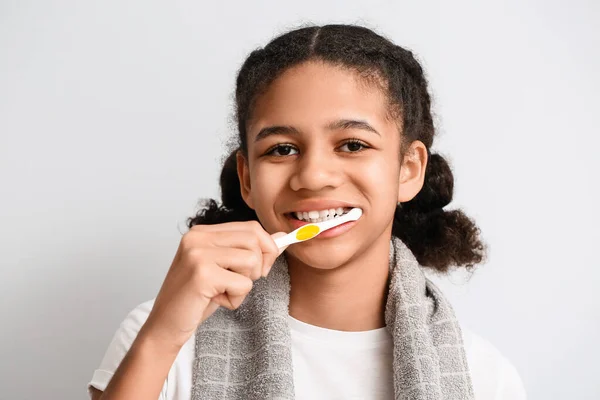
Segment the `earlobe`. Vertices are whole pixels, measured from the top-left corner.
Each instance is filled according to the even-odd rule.
[[[254,210],[251,194],[250,176],[249,169],[249,165],[246,158],[240,150],[236,154],[237,173],[240,184],[240,192],[243,199],[250,208]]]
[[[423,186],[425,178],[425,173],[428,160],[428,154],[426,146],[420,141],[414,141],[406,152],[402,161],[399,176],[398,202],[406,202],[411,200],[419,193]]]

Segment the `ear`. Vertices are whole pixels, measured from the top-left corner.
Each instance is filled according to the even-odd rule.
[[[242,198],[251,209],[254,209],[251,194],[250,177],[249,166],[248,162],[246,158],[240,150],[236,154],[236,161],[238,177],[240,184],[240,190]]]
[[[398,202],[406,202],[412,200],[419,192],[422,188],[424,183],[426,166],[428,161],[427,148],[421,141],[413,141],[405,154],[400,168],[399,181]]]

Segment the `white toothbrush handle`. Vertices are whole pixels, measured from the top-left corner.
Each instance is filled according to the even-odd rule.
[[[322,232],[342,224],[349,221],[353,219],[353,215],[349,213],[348,213],[339,217],[319,223],[315,224],[320,227],[320,232]]]
[[[294,231],[284,236],[274,239],[275,242],[278,248],[280,249],[300,241],[296,239],[296,232],[297,230]]]
[[[317,233],[307,239],[301,240],[297,239],[296,235],[298,231],[305,227],[305,225],[295,230],[284,236],[278,238],[274,240],[279,249],[286,246],[306,240],[308,240],[329,229],[347,222],[356,220],[360,218],[362,214],[362,210],[358,208],[353,208],[350,212],[340,217],[330,220],[318,223],[308,224],[310,225],[314,225],[318,227]]]

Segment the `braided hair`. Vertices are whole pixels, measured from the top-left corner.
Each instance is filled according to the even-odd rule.
[[[267,90],[270,84],[287,69],[305,62],[317,60],[357,72],[361,77],[381,86],[388,98],[390,115],[398,121],[402,134],[400,154],[401,159],[412,142],[418,139],[428,148],[428,157],[423,188],[412,200],[397,204],[391,233],[407,245],[421,264],[442,273],[447,272],[450,267],[461,266],[471,269],[485,258],[485,247],[479,236],[480,230],[462,210],[443,210],[452,201],[454,180],[450,166],[441,155],[430,152],[435,133],[427,80],[421,66],[412,53],[367,28],[353,25],[324,25],[298,28],[275,38],[263,48],[252,51],[239,70],[236,82],[235,105],[238,133],[236,148],[225,160],[220,178],[221,204],[212,199],[193,217],[187,219],[188,228],[198,224],[213,224],[236,221],[258,220],[256,214],[244,201],[241,195],[236,163],[237,150],[247,154],[247,138],[246,125],[251,116],[257,98]]]

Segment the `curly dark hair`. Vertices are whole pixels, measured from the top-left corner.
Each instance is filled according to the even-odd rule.
[[[412,53],[367,28],[353,25],[324,25],[298,28],[275,38],[263,48],[251,52],[238,72],[235,95],[238,136],[236,149],[226,158],[220,177],[221,205],[211,198],[187,223],[188,228],[198,224],[214,224],[235,221],[258,220],[256,214],[242,199],[236,165],[236,152],[240,150],[247,155],[247,139],[246,124],[250,117],[256,100],[276,78],[289,68],[308,61],[317,60],[355,71],[365,78],[380,85],[387,95],[392,116],[398,120],[402,135],[400,157],[404,157],[405,151],[413,141],[419,140],[427,147],[429,156],[423,188],[412,200],[399,204],[395,212],[392,233],[407,245],[421,264],[444,274],[452,267],[463,266],[470,270],[485,258],[485,247],[480,238],[480,230],[471,219],[460,210],[443,210],[452,201],[454,180],[450,166],[441,155],[430,152],[435,133],[428,83],[421,66]]]

